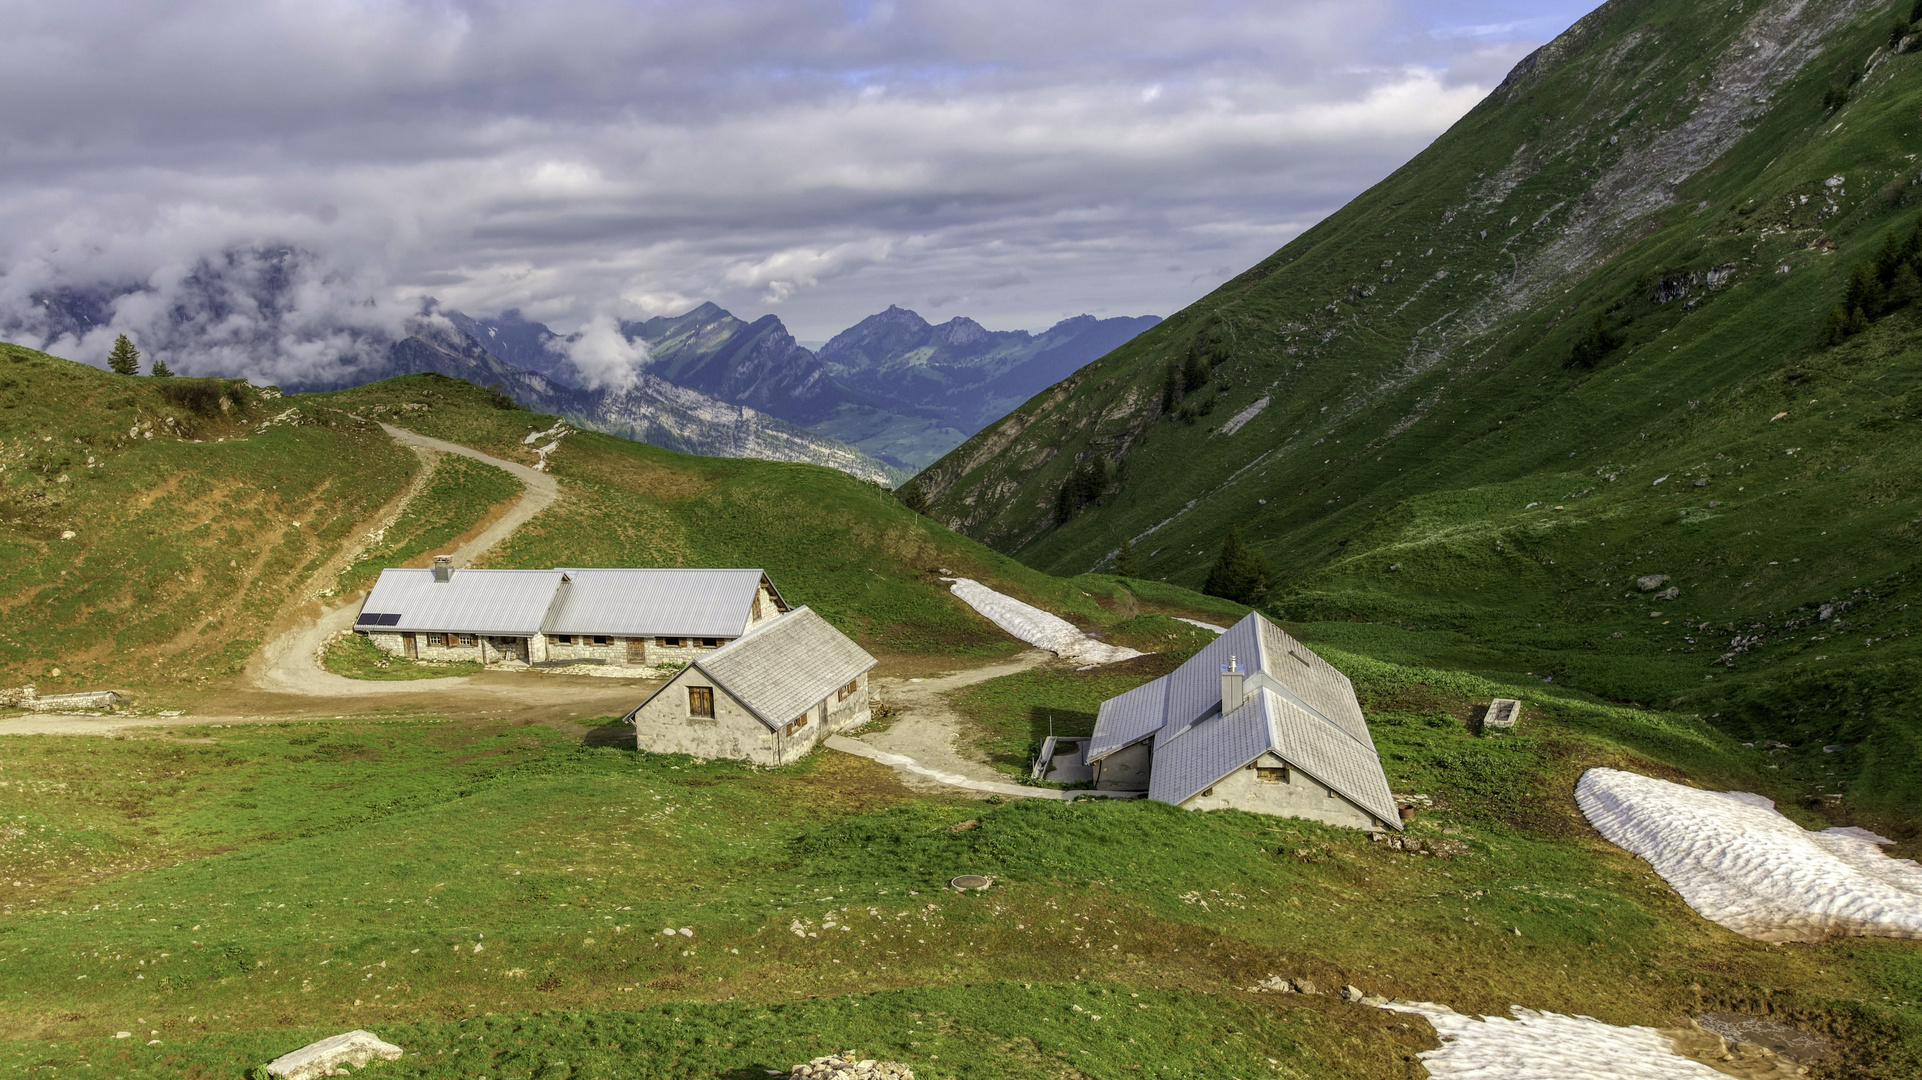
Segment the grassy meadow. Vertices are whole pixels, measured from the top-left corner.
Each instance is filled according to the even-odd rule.
[[[1922,962],[1910,943],[1871,940],[1783,947],[1746,940],[1695,917],[1642,863],[1602,842],[1580,822],[1569,795],[1575,775],[1593,764],[1768,791],[1766,760],[1689,716],[1608,706],[1568,693],[1533,692],[1521,734],[1478,739],[1465,723],[1491,691],[1517,688],[1338,655],[1363,694],[1393,787],[1433,800],[1408,828],[1428,851],[1399,852],[1352,831],[1234,812],[1195,814],[1148,802],[1010,802],[915,795],[873,763],[824,751],[783,770],[634,753],[615,724],[576,733],[483,720],[369,719],[153,730],[122,738],[0,740],[0,979],[0,1071],[225,1078],[326,1033],[366,1026],[410,1052],[375,1076],[750,1077],[842,1048],[912,1063],[919,1077],[1418,1077],[1426,1025],[1324,996],[1253,994],[1246,989],[1274,974],[1501,1014],[1512,1004],[1671,1028],[1705,1007],[1769,1012],[1825,1034],[1844,1051],[1814,1075],[1906,1078],[1922,1067]],[[1143,672],[1023,674],[978,689],[1004,715],[1023,700],[1068,710]],[[962,872],[993,875],[990,891],[957,895],[943,884]]]

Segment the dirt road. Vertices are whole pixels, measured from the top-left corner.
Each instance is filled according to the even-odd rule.
[[[351,627],[359,608],[359,599],[353,598],[302,622],[269,643],[248,667],[247,682],[254,688],[274,694],[335,699],[391,699],[397,696],[429,694],[442,695],[483,686],[479,676],[399,682],[378,682],[345,678],[322,669],[317,658],[322,647],[335,634]],[[452,552],[456,565],[467,565],[554,503],[561,491],[551,475],[456,444],[382,424],[382,429],[402,445],[472,458],[507,472],[521,481],[525,488],[516,505],[481,534]],[[550,683],[537,692],[553,693]]]

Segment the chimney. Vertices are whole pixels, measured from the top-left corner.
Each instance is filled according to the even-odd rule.
[[[450,581],[454,569],[452,556],[447,555],[435,555],[433,559],[432,573],[434,582],[445,583]]]
[[[1220,666],[1222,698],[1222,712],[1224,716],[1234,711],[1245,701],[1244,687],[1244,673],[1235,657],[1231,656],[1230,661]]]

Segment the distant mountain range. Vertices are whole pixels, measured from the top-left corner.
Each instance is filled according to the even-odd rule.
[[[816,353],[800,346],[775,315],[748,323],[709,302],[685,314],[622,324],[623,334],[646,345],[652,358],[649,370],[672,382],[751,407],[844,441],[908,473],[919,470],[1037,393],[1158,323],[1158,316],[1099,319],[1085,315],[1065,320],[1041,333],[989,330],[962,316],[934,326],[912,311],[892,306],[837,335]]]
[[[1160,321],[1156,317],[1066,320],[1044,332],[989,331],[966,317],[933,326],[913,312],[893,306],[840,333],[816,353],[800,346],[775,315],[747,322],[708,302],[682,315],[621,324],[621,333],[650,357],[629,385],[597,388],[577,370],[568,352],[574,342],[512,309],[487,318],[433,307],[407,324],[399,337],[342,319],[315,329],[313,317],[299,314],[299,282],[315,278],[314,255],[298,248],[236,249],[202,260],[181,285],[164,318],[140,331],[141,350],[184,372],[269,373],[291,392],[334,390],[404,374],[433,372],[500,389],[521,404],[587,427],[698,455],[758,457],[825,464],[864,478],[897,484],[1037,393]],[[23,339],[79,338],[112,324],[116,302],[141,286],[57,290],[34,298],[32,322],[8,319],[0,334]],[[290,339],[319,356],[293,376],[261,359],[282,356]]]

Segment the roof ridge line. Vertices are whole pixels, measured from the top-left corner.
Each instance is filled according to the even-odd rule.
[[[1340,724],[1325,715],[1279,680],[1262,672],[1253,672],[1250,681],[1255,683],[1253,690],[1265,689],[1279,694],[1290,702],[1372,754],[1379,758],[1379,752],[1369,743],[1364,742]]]

